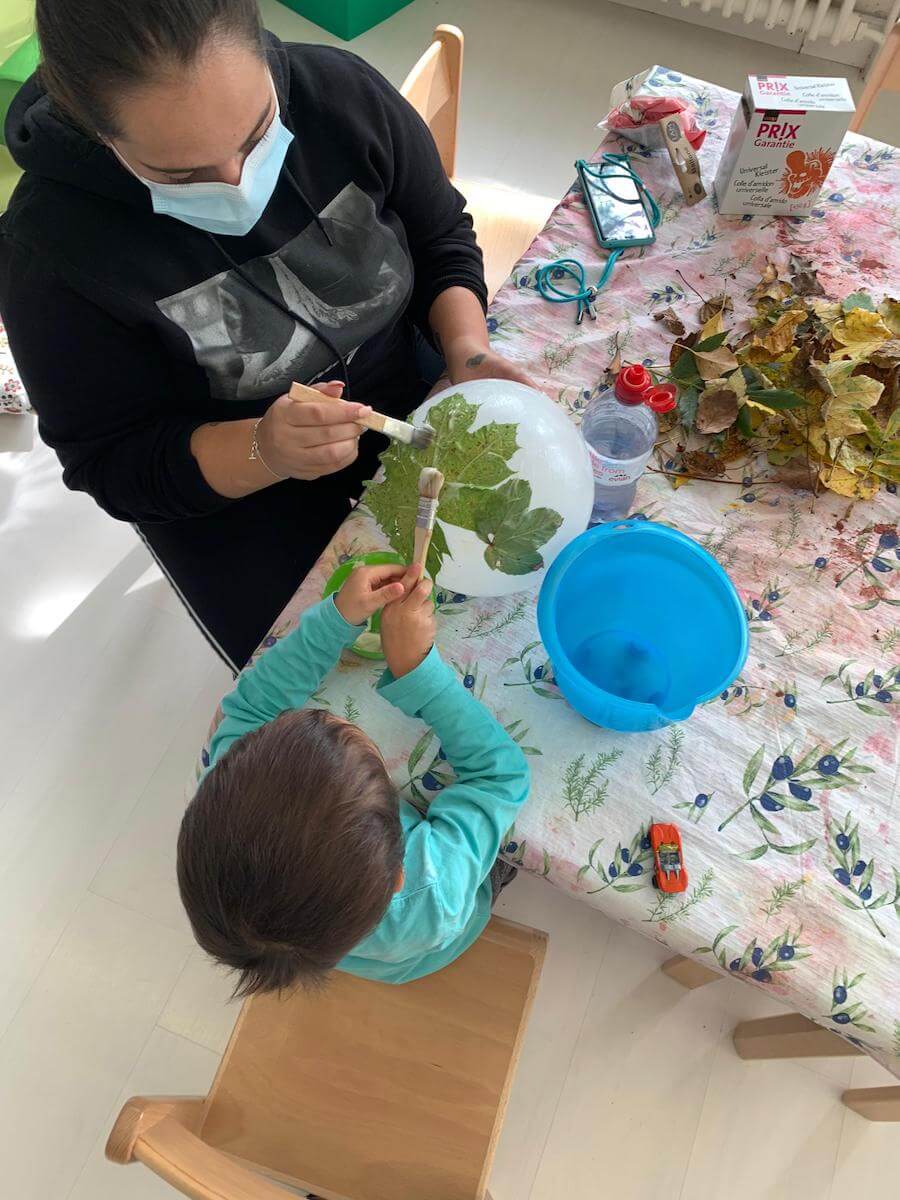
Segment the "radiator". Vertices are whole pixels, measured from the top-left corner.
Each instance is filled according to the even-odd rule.
[[[615,3],[729,32],[843,64],[865,68],[877,52],[887,33],[900,18],[900,0],[614,0]]]

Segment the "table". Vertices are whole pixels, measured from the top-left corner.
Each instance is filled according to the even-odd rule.
[[[469,689],[493,710],[530,757],[533,791],[505,848],[507,857],[611,917],[684,955],[760,987],[861,1048],[900,1076],[900,854],[897,805],[900,633],[896,493],[857,506],[830,494],[812,498],[770,480],[764,462],[739,464],[729,483],[695,482],[675,490],[661,473],[645,475],[638,494],[639,511],[696,537],[727,568],[746,605],[751,647],[745,670],[733,686],[683,724],[653,733],[624,735],[596,728],[579,717],[560,696],[535,627],[535,590],[495,601],[438,593],[438,646]],[[631,361],[663,361],[671,339],[651,315],[668,305],[700,305],[691,288],[708,296],[727,287],[740,317],[769,254],[791,250],[814,259],[827,294],[838,298],[866,286],[878,297],[900,279],[900,150],[849,135],[813,213],[806,221],[718,217],[708,201],[686,210],[666,155],[636,154],[637,167],[663,209],[658,241],[645,255],[621,261],[598,307],[598,322],[575,327],[572,307],[547,305],[533,290],[536,267],[573,252],[596,278],[602,262],[579,191],[571,189],[499,294],[487,319],[493,343],[524,366],[542,389],[578,420],[618,346]],[[315,701],[361,723],[382,748],[392,775],[410,799],[423,804],[450,778],[432,735],[379,700],[372,689],[380,666],[347,653]],[[363,506],[349,517],[266,638],[260,652],[290,630],[340,561],[385,543]],[[667,70],[662,81],[694,104],[708,135],[701,156],[705,181],[711,180],[737,94]],[[675,899],[656,892],[650,882],[647,824],[653,818],[680,824],[691,888]],[[660,597],[660,619],[691,620]],[[621,148],[614,137],[602,149]]]

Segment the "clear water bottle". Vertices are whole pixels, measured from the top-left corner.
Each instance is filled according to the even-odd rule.
[[[592,524],[627,516],[633,502],[638,481],[651,455],[658,433],[656,414],[669,411],[675,406],[675,389],[670,385],[654,386],[652,377],[642,365],[628,365],[620,371],[613,386],[604,390],[586,408],[582,421],[582,432],[588,446],[594,474],[594,505],[591,520]]]

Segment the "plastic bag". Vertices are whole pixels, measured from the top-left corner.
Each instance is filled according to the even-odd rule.
[[[697,125],[693,106],[672,93],[681,77],[661,67],[655,66],[613,87],[610,99],[611,110],[597,127],[609,130],[641,145],[650,150],[662,150],[665,144],[658,122],[666,117],[678,113],[689,143],[696,150],[700,149],[707,133]]]

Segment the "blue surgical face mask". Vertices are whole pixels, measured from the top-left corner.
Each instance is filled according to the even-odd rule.
[[[149,189],[154,213],[170,216],[203,231],[219,235],[244,236],[256,225],[273,194],[293,135],[281,121],[276,98],[276,112],[264,135],[244,161],[240,181],[237,185],[220,182],[204,182],[180,184],[165,184],[142,177],[127,164],[113,147],[114,152],[126,168]]]

